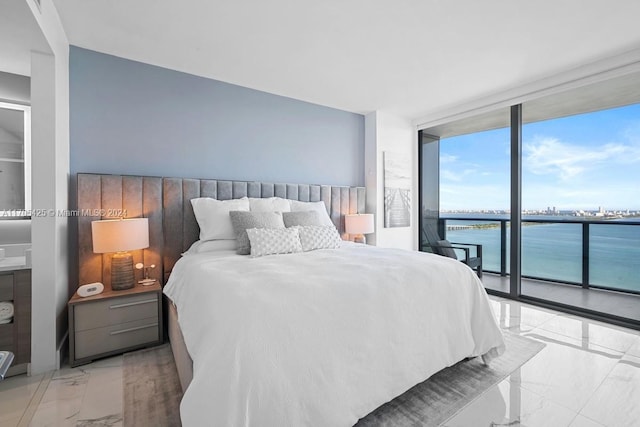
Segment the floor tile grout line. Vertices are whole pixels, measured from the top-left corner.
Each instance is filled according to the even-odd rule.
[[[547,398],[536,391],[520,383],[511,382],[510,377],[507,378],[512,384],[517,385],[521,388],[537,395],[548,401],[560,406],[571,411],[576,413],[576,417],[578,415],[586,416],[580,412],[585,408],[585,407],[590,400],[595,394],[602,384],[610,375],[613,370],[625,354],[622,354],[621,358],[616,361],[616,362],[603,378],[601,382],[595,387],[593,391],[588,397],[583,405],[577,410],[568,407],[561,403],[551,399]],[[529,361],[538,355],[542,353],[541,351],[529,360]],[[600,424],[603,424],[599,421],[593,420]],[[537,338],[529,337],[528,338],[535,339]],[[554,333],[556,332],[546,331],[549,332]],[[557,335],[565,336],[561,334]],[[574,339],[570,337],[566,338]],[[535,331],[533,330],[528,333]],[[523,367],[526,363],[522,365]],[[590,419],[590,417],[586,417]]]
[[[542,326],[547,323],[554,318],[544,322],[539,326],[534,329],[539,329],[569,338],[577,341],[579,340],[583,340],[586,338],[582,337],[579,339],[565,333],[553,330],[546,329]],[[610,350],[619,353],[625,354],[633,345],[633,343],[629,345],[629,347],[624,351],[613,348],[606,345],[596,343],[589,341],[590,344]],[[575,319],[578,320],[583,320],[581,319]],[[617,332],[622,332],[621,330]]]
[[[542,341],[546,343],[548,342],[545,340],[541,340],[538,338],[530,336],[536,333],[536,331],[540,330],[549,334],[557,335],[557,336],[566,338],[573,341],[581,343],[582,339],[580,339],[564,334],[539,327],[537,327],[529,331],[524,332],[521,336]],[[613,357],[619,361],[627,353],[591,342],[589,342],[590,347],[588,349],[580,348],[581,351],[585,351],[589,352],[589,349],[593,350],[597,350],[601,349],[609,352],[613,352],[620,355],[620,357]],[[581,344],[575,344],[576,346]]]
[[[579,411],[578,415],[591,421],[594,423],[604,427],[610,427],[610,425],[609,424],[605,424],[603,421],[597,420],[580,412]]]
[[[55,371],[49,371],[51,372],[45,373],[36,391],[30,400],[19,422],[17,427],[27,427],[30,423],[39,406],[42,399],[50,383],[52,378]]]
[[[585,402],[579,409],[578,414],[583,416],[598,423],[602,424],[601,420],[593,420],[592,418],[582,414],[582,412],[588,404],[589,402],[597,392],[606,380],[610,377],[612,372],[613,372],[624,356],[624,355],[614,364],[610,370],[602,380],[595,388],[593,392]]]
[[[91,372],[87,372],[84,368],[80,368],[80,370],[84,373],[82,374],[87,376],[87,380],[85,384],[84,385],[84,390],[82,394],[82,396],[80,400],[79,410],[77,412],[74,416],[77,425],[77,423],[79,418],[84,404],[87,392],[87,388],[91,379]]]
[[[593,391],[588,397],[583,405],[576,411],[563,405],[556,401],[547,399],[548,400],[563,407],[572,411],[572,412],[576,412],[577,416],[582,416],[599,424],[606,425],[599,421],[587,416],[582,413],[582,410],[586,407],[588,403],[595,394],[610,375],[618,364],[624,357],[626,353],[623,353],[616,350],[605,347],[596,344],[592,344],[594,345],[608,350],[614,351],[621,354],[621,356],[606,374],[603,378],[600,383],[597,384]],[[527,333],[531,333],[538,329],[540,329],[549,333],[556,334],[573,340],[578,342],[578,339],[553,331],[549,331],[543,328],[538,327]],[[521,387],[526,390],[535,394],[539,394],[533,390],[532,390],[527,387],[520,384]],[[529,336],[528,338],[535,339],[535,338]],[[539,352],[539,354],[543,352]]]

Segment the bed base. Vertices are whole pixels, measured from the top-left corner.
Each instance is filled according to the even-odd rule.
[[[171,299],[168,302],[169,309],[168,324],[168,333],[171,347],[174,357],[179,379],[183,393],[185,392],[193,377],[193,362],[189,354],[185,344],[183,335],[179,327],[177,310]]]

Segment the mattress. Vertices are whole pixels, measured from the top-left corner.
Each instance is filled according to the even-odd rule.
[[[351,426],[368,413],[439,371],[465,358],[480,356],[488,363],[504,350],[504,343],[483,286],[472,270],[457,260],[425,253],[344,243],[342,248],[256,258],[236,255],[233,251],[218,251],[184,256],[176,264],[164,292],[176,305],[179,322],[189,354],[193,360],[193,378],[180,404],[183,426]]]

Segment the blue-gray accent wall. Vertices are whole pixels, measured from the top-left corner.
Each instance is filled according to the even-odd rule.
[[[71,46],[70,53],[70,169],[72,174],[81,172],[264,181],[364,186],[364,117],[360,115],[121,58]]]

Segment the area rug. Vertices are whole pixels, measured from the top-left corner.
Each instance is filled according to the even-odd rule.
[[[179,408],[182,392],[172,352],[170,346],[167,344],[162,346],[126,353],[123,359],[123,384],[124,388],[123,399],[123,426],[137,427],[141,426],[170,427],[181,426]]]
[[[376,409],[358,422],[356,427],[386,426],[401,427],[418,426],[423,427],[440,425],[494,385],[500,382],[544,348],[545,344],[534,340],[516,335],[507,331],[503,331],[506,347],[506,351],[487,366],[478,358],[462,361],[437,373],[425,381],[413,387],[403,394]]]
[[[392,427],[435,426],[440,425],[494,385],[500,382],[541,350],[546,344],[505,331],[506,352],[486,366],[477,358],[464,361],[443,370],[372,412],[357,423],[357,427],[386,426]],[[125,354],[124,359],[124,427],[145,425],[162,426],[180,426],[179,411],[179,404],[182,394],[171,350],[168,345]]]

